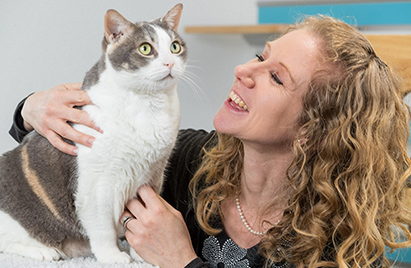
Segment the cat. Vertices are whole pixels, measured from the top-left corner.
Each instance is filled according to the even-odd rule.
[[[34,131],[27,135],[19,146],[0,157],[0,251],[17,254],[42,260],[54,260],[93,255],[99,261],[105,263],[127,263],[132,260],[129,254],[118,250],[118,239],[125,231],[119,221],[127,201],[135,197],[138,187],[148,184],[159,193],[162,187],[164,169],[178,134],[180,118],[180,110],[177,92],[177,82],[184,72],[187,60],[187,47],[177,31],[182,11],[182,4],[177,4],[162,18],[149,22],[132,23],[114,10],[107,10],[104,20],[103,56],[86,74],[82,88],[88,93],[93,104],[81,107],[103,132],[98,132],[85,126],[72,124],[75,129],[96,137],[91,149],[78,144],[78,156],[74,157],[58,151],[43,137]]]

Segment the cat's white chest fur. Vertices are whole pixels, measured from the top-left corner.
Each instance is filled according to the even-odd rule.
[[[91,149],[80,145],[78,155],[79,172],[80,178],[84,174],[94,174],[98,177],[103,174],[113,180],[117,180],[116,184],[120,187],[128,185],[130,191],[136,191],[135,187],[145,184],[149,184],[160,190],[161,182],[155,180],[162,180],[162,174],[164,166],[174,144],[178,131],[180,116],[178,96],[175,86],[166,90],[150,94],[139,94],[129,90],[125,90],[105,81],[104,72],[101,78],[104,82],[95,85],[87,92],[94,105],[89,105],[83,108],[89,113],[91,119],[102,129],[103,134],[77,124],[74,128],[97,137]],[[84,178],[88,182],[89,178]],[[135,195],[135,192],[130,194]]]
[[[75,125],[76,129],[97,137],[91,148],[79,145],[78,156],[78,167],[79,177],[75,201],[76,209],[84,227],[88,230],[89,237],[95,223],[93,218],[86,215],[99,213],[101,217],[106,217],[112,220],[105,221],[107,230],[117,223],[127,201],[136,195],[137,188],[145,184],[149,184],[157,191],[161,190],[163,179],[163,172],[177,136],[179,127],[180,115],[179,101],[175,84],[168,89],[148,94],[142,94],[132,90],[121,88],[113,81],[112,70],[106,70],[101,75],[99,83],[91,87],[88,92],[93,104],[84,107],[96,125],[102,129],[103,134],[82,125]],[[99,234],[91,234],[95,243],[105,243],[98,240]],[[106,228],[98,228],[103,231]]]

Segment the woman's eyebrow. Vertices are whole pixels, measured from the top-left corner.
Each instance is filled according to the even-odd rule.
[[[292,76],[290,71],[289,70],[286,65],[285,65],[281,62],[278,63],[285,69],[289,76],[293,84],[295,84],[295,81]]]
[[[284,63],[280,62],[278,63],[285,69],[289,76],[293,84],[295,84],[295,81],[291,74],[290,70],[289,69]],[[268,48],[271,52],[271,46],[269,42],[267,42],[265,46],[266,46],[266,50]]]

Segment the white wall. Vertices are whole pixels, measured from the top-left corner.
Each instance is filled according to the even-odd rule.
[[[97,61],[101,54],[100,44],[103,36],[103,17],[107,9],[114,8],[132,21],[149,20],[163,16],[178,1],[162,0],[145,1],[141,0],[95,0],[91,1],[77,0],[64,1],[60,0],[22,0],[16,1],[0,0],[0,101],[0,155],[18,144],[7,134],[11,125],[14,108],[19,101],[31,92],[48,89],[58,84],[72,82],[81,82],[86,71]],[[193,87],[185,83],[180,83],[179,92],[182,109],[182,118],[181,127],[212,129],[212,118],[227,95],[234,77],[233,72],[236,65],[243,63],[254,57],[256,48],[246,43],[241,35],[229,35],[222,38],[212,35],[188,35],[182,30],[188,25],[222,25],[255,24],[257,20],[257,0],[220,0],[194,1],[180,0],[185,5],[179,29],[189,48],[189,66],[186,71],[192,73],[199,88]]]

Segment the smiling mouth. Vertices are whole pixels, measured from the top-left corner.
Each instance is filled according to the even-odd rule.
[[[231,106],[237,109],[242,111],[246,111],[248,112],[249,110],[247,106],[241,98],[236,94],[232,91],[229,94],[229,98],[232,100],[229,102]]]

